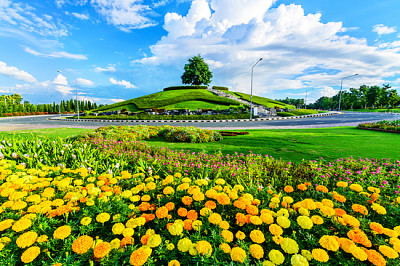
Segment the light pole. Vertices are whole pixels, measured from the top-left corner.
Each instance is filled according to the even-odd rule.
[[[312,89],[306,89],[306,92],[304,104],[305,109],[307,109],[307,104],[306,106],[307,98],[307,94],[308,90],[314,90],[314,88],[310,88]]]
[[[253,108],[252,99],[253,93],[252,95],[253,81],[253,73],[254,67],[264,58],[260,58],[252,67],[251,76],[251,96],[250,111],[250,119],[252,119],[252,114]]]
[[[343,80],[351,77],[356,76],[359,74],[357,73],[346,77],[343,77],[341,80],[341,84],[339,98],[339,104],[338,111],[342,110],[341,109],[341,100],[342,88]]]
[[[74,83],[76,91],[76,102],[77,108],[78,120],[79,118],[79,104],[77,95],[77,91],[76,78],[74,79]],[[57,70],[57,72],[62,73],[62,72],[61,70]]]

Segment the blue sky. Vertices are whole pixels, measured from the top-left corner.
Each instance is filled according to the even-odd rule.
[[[75,97],[75,82],[79,98],[100,103],[111,103],[160,91],[167,86],[180,85],[184,65],[190,57],[199,54],[205,59],[214,75],[211,85],[227,86],[235,91],[250,92],[250,79],[251,67],[261,56],[263,60],[255,67],[253,93],[274,99],[285,98],[303,98],[308,90],[308,101],[313,101],[322,96],[332,96],[338,92],[341,78],[357,73],[357,77],[346,79],[343,84],[345,89],[362,85],[377,85],[388,84],[400,91],[400,2],[396,0],[355,0],[349,1],[335,0],[175,0],[56,0],[26,1],[0,0],[0,94],[19,93],[28,101],[36,103],[46,103]]]

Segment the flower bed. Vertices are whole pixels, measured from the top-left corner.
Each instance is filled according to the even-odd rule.
[[[281,186],[259,187],[251,185],[241,185],[219,178],[207,179],[196,176],[185,176],[180,173],[156,175],[123,171],[115,174],[97,173],[86,168],[73,169],[47,166],[36,169],[28,169],[23,165],[7,160],[0,160],[0,229],[2,236],[0,240],[1,265],[28,263],[35,265],[120,265],[124,264],[139,265],[238,265],[242,263],[249,265],[319,265],[326,262],[330,265],[362,265],[369,262],[375,265],[399,265],[400,241],[398,237],[400,233],[400,198],[385,187],[339,181],[330,189],[322,185],[315,186],[311,183],[302,183],[297,186]]]
[[[400,132],[400,120],[390,120],[392,121],[382,120],[384,121],[380,121],[373,123],[363,123],[358,125],[358,128],[361,129],[370,129],[382,131],[393,132]]]

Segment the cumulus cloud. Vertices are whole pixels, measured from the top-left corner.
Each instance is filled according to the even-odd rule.
[[[70,94],[72,94],[73,88],[69,86],[67,79],[67,78],[60,73],[55,77],[55,78],[51,84],[48,85],[53,85],[56,91],[60,92],[63,96]],[[43,84],[43,86],[46,86],[46,84]]]
[[[128,81],[123,80],[119,81],[118,81],[113,78],[111,78],[109,79],[111,83],[115,85],[124,86],[126,88],[131,89],[136,88],[136,86],[132,84]]]
[[[276,8],[271,8],[274,1],[258,0],[194,0],[186,16],[173,13],[165,14],[163,27],[168,32],[158,42],[150,47],[152,55],[131,62],[135,64],[141,63],[147,65],[183,65],[189,57],[199,54],[209,63],[214,76],[213,84],[224,81],[225,85],[244,92],[250,92],[250,78],[251,68],[260,56],[265,59],[256,66],[254,74],[254,91],[260,95],[279,98],[277,91],[288,89],[305,91],[309,87],[321,88],[340,85],[341,78],[358,72],[362,77],[345,81],[350,85],[362,85],[365,80],[381,80],[400,73],[400,54],[390,50],[368,45],[366,39],[342,35],[347,29],[343,27],[341,22],[321,23],[321,13],[306,14],[300,5],[280,5]]]
[[[32,54],[32,55],[44,57],[53,58],[63,58],[81,60],[86,60],[88,59],[86,55],[77,54],[73,54],[62,51],[59,52],[45,53],[38,52],[28,47],[27,46],[24,50],[28,53]]]
[[[72,12],[71,14],[77,18],[81,20],[87,20],[89,19],[89,15],[78,13]]]
[[[78,78],[76,79],[76,83],[77,85],[86,86],[90,86],[94,85],[94,82],[90,80],[82,78]]]
[[[29,82],[36,82],[36,79],[30,74],[22,70],[20,70],[16,67],[12,66],[6,66],[8,65],[4,62],[0,61],[0,74],[19,80]]]
[[[386,26],[383,24],[377,24],[373,26],[373,30],[371,31],[378,33],[376,34],[380,35],[388,34],[396,32],[396,27],[390,27]]]
[[[137,29],[144,28],[157,25],[157,23],[150,18],[148,14],[152,9],[147,5],[142,4],[143,1],[139,0],[126,0],[122,1],[118,0],[92,0],[91,3],[94,7],[97,12],[105,18],[108,23],[117,27],[121,30],[129,32],[133,29]]]
[[[35,9],[33,7],[27,4],[9,1],[5,0],[0,0],[0,21],[7,25],[16,26],[26,31],[30,32],[34,32],[43,36],[47,36],[58,37],[67,36],[68,34],[67,26],[59,21],[54,21],[51,15],[43,14],[41,17],[34,13]]]
[[[97,66],[94,70],[94,72],[115,72],[116,70],[115,66],[113,65],[108,65],[108,66],[104,68],[98,67]]]

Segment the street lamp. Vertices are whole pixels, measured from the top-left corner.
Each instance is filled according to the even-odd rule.
[[[307,94],[308,90],[314,90],[314,88],[310,88],[312,89],[306,89],[306,92],[304,104],[305,109],[307,109],[307,104],[306,106],[307,98]]]
[[[252,95],[253,81],[253,73],[254,67],[264,58],[260,58],[252,67],[251,76],[251,96],[250,111],[250,119],[252,119],[252,114],[253,108],[252,99],[253,93]]]
[[[76,91],[76,102],[77,108],[78,120],[79,118],[79,106],[77,94],[77,91],[76,78],[74,79],[74,83]],[[57,72],[62,73],[62,72],[61,70],[57,70]]]
[[[342,110],[341,109],[341,100],[342,88],[343,80],[351,77],[356,76],[359,74],[357,73],[343,78],[341,80],[340,94],[339,97],[339,104],[338,111]]]

